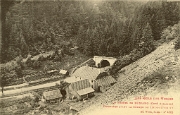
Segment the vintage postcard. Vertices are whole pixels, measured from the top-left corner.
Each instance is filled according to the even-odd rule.
[[[1,0],[1,8],[0,12],[1,16],[0,25],[1,34],[0,38],[0,63],[0,115],[180,115],[180,1],[176,0]]]

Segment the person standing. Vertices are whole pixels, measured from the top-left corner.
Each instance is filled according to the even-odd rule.
[[[4,89],[5,81],[5,75],[3,73],[0,78],[0,83],[2,94],[4,93]]]

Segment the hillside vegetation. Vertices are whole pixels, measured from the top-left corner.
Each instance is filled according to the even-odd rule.
[[[105,106],[103,105],[110,105],[114,102],[120,102],[126,100],[128,100],[130,96],[138,95],[143,94],[142,96],[147,96],[147,93],[152,94],[150,93],[155,93],[152,97],[157,94],[158,94],[158,92],[161,97],[162,95],[166,97],[168,93],[173,91],[174,92],[174,96],[175,98],[177,93],[178,95],[180,90],[179,88],[180,72],[179,74],[180,65],[179,67],[180,61],[180,50],[175,50],[174,47],[175,47],[174,42],[178,39],[175,39],[168,43],[165,43],[157,48],[156,50],[140,59],[137,61],[123,68],[116,74],[118,81],[115,85],[114,85],[100,97],[97,99],[89,101],[85,104],[83,105],[83,109],[79,112],[80,114],[81,115],[93,115],[94,111],[103,112],[102,109],[108,109],[103,107]],[[93,112],[89,112],[87,111],[92,111],[93,109]]]
[[[80,59],[76,62],[80,63],[87,58],[96,55],[112,56],[118,58],[111,70],[110,73],[114,75],[123,67],[139,59],[156,49],[155,44],[159,39],[164,42],[168,39],[173,39],[170,34],[172,31],[164,28],[178,23],[180,16],[179,17],[180,6],[179,2],[150,1],[146,3],[142,2],[118,1],[103,1],[99,2],[91,1],[27,1],[22,3],[6,0],[8,1],[3,0],[2,3],[3,4],[2,11],[3,16],[2,21],[2,39],[1,62],[3,62],[5,66],[1,66],[1,77],[4,76],[10,79],[7,81],[11,82],[10,78],[14,79],[13,82],[17,81],[24,82],[21,80],[16,80],[23,78],[22,69],[34,69],[41,71],[47,66],[49,60],[41,56],[37,61],[27,61],[27,67],[23,65],[21,60],[31,55],[35,57],[44,53],[53,51],[56,55],[52,56],[54,62],[50,61],[51,65],[55,65],[50,69],[59,69],[71,65],[76,66],[77,63],[73,63],[71,59]],[[78,47],[78,53],[76,54],[70,53],[70,48]],[[63,54],[69,55],[70,59]],[[73,68],[69,66],[65,69]],[[57,51],[61,50],[60,55]],[[169,37],[166,38],[167,33]],[[79,58],[80,55],[83,58]],[[16,58],[18,56],[21,58]]]
[[[138,48],[142,45],[148,49],[147,53],[153,50],[153,40],[157,40],[160,39],[161,32],[166,26],[173,25],[178,22],[179,18],[179,2],[150,2],[146,3],[125,1],[103,1],[99,2],[91,1],[71,1],[39,1],[25,2],[21,4],[14,2],[14,4],[10,1],[11,4],[8,9],[9,1],[2,1],[6,7],[3,11],[4,19],[5,23],[3,23],[3,33],[2,58],[1,62],[5,62],[13,59],[17,56],[21,55],[24,57],[26,57],[28,53],[35,55],[41,52],[46,51],[52,50],[55,46],[61,49],[67,42],[71,42],[75,45],[77,45],[82,53],[92,56],[95,55],[118,56],[122,56],[131,52],[134,48]]]
[[[41,94],[46,90],[58,87],[58,85],[54,86],[54,81],[58,82],[68,76],[59,75],[59,70],[63,69],[70,72],[77,69],[80,65],[87,65],[86,60],[90,60],[92,56],[99,55],[116,57],[117,60],[110,70],[110,74],[118,81],[106,91],[102,93],[99,93],[92,98],[84,101],[80,104],[74,103],[80,110],[80,114],[91,114],[91,110],[99,109],[102,111],[103,105],[111,103],[115,101],[121,101],[129,96],[142,92],[147,92],[149,88],[155,89],[159,88],[161,92],[172,85],[178,87],[179,82],[180,56],[180,2],[174,2],[157,1],[141,2],[119,1],[101,1],[97,2],[88,0],[84,1],[71,0],[65,1],[53,0],[55,1],[34,0],[21,2],[17,0],[17,2],[10,0],[2,0],[3,7],[2,16],[2,42],[0,72],[0,85],[5,91],[5,96],[8,91],[10,96],[16,93],[20,97],[24,96],[20,92],[33,90]],[[32,100],[32,105],[24,105],[26,101],[28,104],[30,100],[25,98],[20,101],[14,101],[0,104],[7,113],[9,108],[16,107],[16,111],[10,112],[10,114],[24,114],[30,111],[31,107],[35,108],[36,103]],[[53,69],[58,73],[47,73]],[[60,108],[64,109],[62,103]],[[41,85],[44,89],[39,89]],[[14,87],[16,85],[19,87]]]

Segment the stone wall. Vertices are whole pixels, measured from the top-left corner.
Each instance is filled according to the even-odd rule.
[[[117,59],[112,57],[98,56],[94,56],[93,60],[95,61],[95,64],[97,68],[99,63],[100,64],[103,60],[107,60],[110,64],[111,67],[115,62]]]

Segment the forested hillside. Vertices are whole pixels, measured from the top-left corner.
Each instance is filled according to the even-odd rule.
[[[5,14],[5,22],[3,28],[5,30],[3,34],[3,39],[2,54],[2,62],[6,62],[13,59],[17,56],[21,55],[26,58],[27,54],[35,55],[45,51],[49,51],[57,48],[61,48],[65,45],[70,42],[74,46],[78,46],[80,51],[85,54],[89,56],[97,55],[114,56],[122,56],[128,54],[135,49],[143,49],[143,54],[141,55],[146,55],[154,49],[154,40],[159,40],[161,35],[161,31],[168,26],[178,23],[180,17],[179,2],[151,2],[145,3],[141,2],[119,1],[103,1],[99,2],[91,1],[47,1],[43,2],[33,1],[29,2],[15,3],[11,6],[9,8]]]

